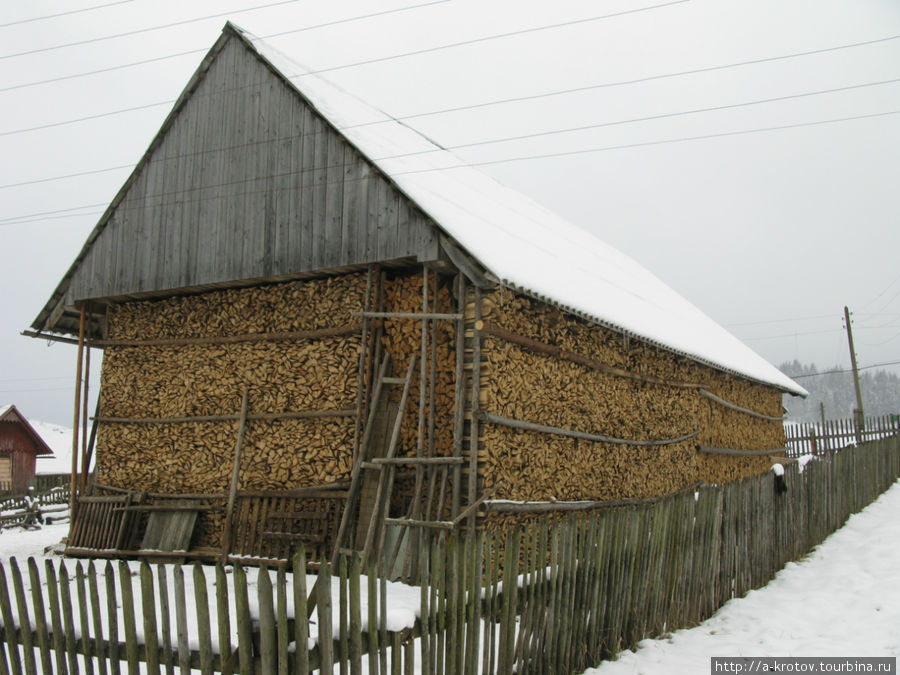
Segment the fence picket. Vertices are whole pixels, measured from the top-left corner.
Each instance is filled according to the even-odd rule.
[[[338,641],[339,645],[339,669],[340,675],[347,675],[349,668],[349,661],[348,657],[349,651],[349,610],[348,606],[349,602],[348,595],[348,565],[346,555],[341,554],[338,559],[339,583],[338,587],[339,597],[338,605],[339,613]]]
[[[78,655],[75,634],[70,582],[68,571],[64,563],[60,560],[58,580],[64,632],[64,638],[68,667],[71,672],[78,673],[77,657]]]
[[[232,675],[234,661],[237,653],[232,648],[230,623],[230,613],[227,578],[222,562],[217,562],[215,566],[216,604],[218,636],[219,670],[224,675]]]
[[[305,548],[301,545],[293,560],[293,572],[292,576],[295,625],[294,639],[296,648],[295,653],[295,675],[307,675],[309,671],[309,631],[307,611],[306,557]]]
[[[143,561],[140,565],[139,572],[143,621],[146,668],[150,675],[159,675],[159,660],[158,637],[156,614],[155,592],[152,571],[147,562]]]
[[[193,569],[194,595],[200,663],[200,670],[205,675],[214,673],[214,664],[207,583],[203,566],[194,562]],[[190,653],[185,649],[189,661]]]
[[[349,615],[348,620],[349,640],[348,644],[349,656],[348,660],[351,675],[362,675],[362,666],[361,659],[362,649],[361,642],[362,628],[360,587],[361,559],[358,554],[353,554],[351,560],[348,583],[348,607]]]
[[[45,611],[45,601],[42,591],[42,585],[37,564],[34,557],[29,557],[27,563],[33,610],[34,614],[34,623],[38,649],[43,675],[53,675],[50,644]],[[4,651],[0,647],[0,652]]]
[[[278,567],[276,578],[277,622],[277,675],[289,675],[289,644],[290,640],[289,629],[286,573],[284,567]]]
[[[97,575],[97,571],[93,560],[89,560],[87,566],[88,588],[94,639],[94,650],[100,675],[108,675],[106,656],[106,640],[104,636],[101,605]]]
[[[128,665],[128,675],[139,675],[139,668],[138,664],[139,656],[135,622],[134,603],[130,569],[125,561],[119,561],[118,573],[122,602],[122,619],[125,641],[125,654]]]
[[[9,560],[11,578],[15,596],[20,629],[24,668],[27,675],[36,675],[36,665],[31,621],[25,594],[22,576],[16,559],[14,557]]]
[[[2,618],[4,631],[6,638],[6,643],[9,655],[8,659],[13,673],[22,673],[22,664],[19,652],[19,642],[16,633],[15,623],[12,612],[5,569],[1,561],[0,563],[0,618]]]
[[[333,673],[334,658],[333,641],[334,636],[332,614],[332,589],[330,569],[327,561],[323,560],[319,568],[317,581],[314,592],[317,592],[318,643],[320,659],[319,671],[323,673]],[[370,563],[370,574],[373,578],[370,582],[370,590],[375,581],[372,572],[374,563]],[[370,624],[369,629],[370,638],[376,630],[375,624]],[[374,593],[370,593],[369,599],[370,607],[373,603]],[[370,611],[370,619],[374,613]]]
[[[239,671],[242,675],[246,673],[253,675],[254,671],[251,618],[250,614],[248,588],[246,573],[240,564],[236,564],[233,571],[235,590],[235,608],[236,614],[235,618],[238,634],[238,649]]]
[[[168,581],[165,565],[157,565],[157,586],[159,595],[160,615],[160,626],[162,638],[162,662],[165,667],[167,675],[174,675],[175,669],[175,660],[172,645],[171,629],[172,625],[170,614],[169,602]]]
[[[275,609],[272,584],[267,565],[263,565],[258,569],[257,582],[257,590],[258,608],[260,673],[272,674],[277,670]]]
[[[177,654],[177,661],[181,675],[190,675],[190,662],[189,639],[185,598],[185,587],[183,566],[176,565],[173,570],[173,585],[175,608]]]
[[[93,641],[91,637],[88,610],[88,606],[86,585],[86,578],[81,561],[77,561],[75,569],[76,588],[79,606],[79,616],[81,632],[82,650],[84,673],[90,675],[94,674]]]
[[[110,670],[113,675],[120,675],[121,671],[120,664],[120,649],[118,613],[117,607],[115,585],[115,575],[113,566],[111,561],[107,560],[104,571],[104,579],[107,602],[108,632],[109,640],[109,658]]]

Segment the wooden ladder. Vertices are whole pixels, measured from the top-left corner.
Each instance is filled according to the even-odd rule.
[[[385,518],[388,511],[397,463],[393,462],[399,441],[400,432],[417,356],[412,355],[405,377],[399,378],[387,376],[391,357],[386,354],[381,363],[376,379],[370,408],[357,460],[351,472],[351,483],[337,535],[332,560],[332,564],[341,550],[362,550],[364,561],[379,553],[383,539]],[[385,388],[402,384],[402,394],[399,404],[391,403]],[[350,527],[357,512],[355,532],[351,533]]]

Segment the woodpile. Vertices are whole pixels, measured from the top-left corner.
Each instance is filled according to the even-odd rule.
[[[700,430],[696,437],[670,445],[646,447],[597,442],[482,423],[479,441],[479,470],[485,489],[503,480],[498,497],[520,500],[556,500],[646,498],[674,492],[699,480],[710,482],[728,482],[768,470],[768,458],[702,455],[695,450],[699,444],[740,450],[783,448],[784,436],[782,424],[733,410],[698,394],[700,386],[733,404],[770,416],[781,416],[781,394],[774,389],[736,377],[588,323],[538,301],[504,290],[484,296],[481,315],[485,323],[608,367],[603,370],[501,338],[486,334],[482,344],[482,409],[497,416],[628,440],[657,441],[672,439]]]
[[[243,447],[239,489],[285,489],[320,485],[348,478],[351,466],[356,418],[345,411],[356,408],[361,332],[317,339],[189,343],[197,339],[307,331],[358,324],[364,304],[365,274],[212,292],[157,301],[128,302],[110,308],[108,338],[101,379],[100,418],[119,420],[99,423],[97,441],[98,483],[163,494],[228,493],[238,428],[238,419],[198,422],[171,422],[172,418],[239,415],[243,391],[249,391],[249,414]],[[216,541],[221,525],[214,514],[201,519],[201,546]],[[151,341],[187,338],[188,344],[115,345],[115,341]],[[339,410],[342,414],[304,419],[283,418],[278,415]]]
[[[455,322],[447,320],[435,320],[433,333],[435,352],[434,385],[434,455],[439,456],[451,455],[453,450],[452,422],[454,414],[455,372]],[[391,318],[384,321],[384,349],[391,355],[394,375],[398,376],[404,374],[414,353],[418,359],[421,353],[422,320],[403,318]],[[384,304],[386,312],[407,313],[422,313],[423,277],[420,273],[386,280],[384,287]],[[398,455],[415,456],[417,447],[420,392],[420,373],[421,359],[416,365],[408,403],[403,420]],[[436,295],[434,291],[434,276],[430,276],[429,312],[452,313],[456,311],[451,291],[445,280],[438,284]],[[430,407],[431,387],[431,354],[432,336],[428,335],[426,368],[427,378],[425,395],[426,407]],[[395,401],[399,401],[401,392],[399,387],[392,392]]]

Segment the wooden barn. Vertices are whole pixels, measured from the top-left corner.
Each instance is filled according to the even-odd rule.
[[[104,350],[98,410],[90,415],[78,385],[82,467],[96,460],[96,472],[83,486],[69,542],[71,554],[107,549],[229,559],[284,559],[301,542],[325,558],[340,547],[393,556],[420,528],[494,527],[530,513],[617,499],[658,496],[702,482],[723,482],[766,471],[784,445],[782,394],[806,392],[633,261],[531,201],[468,166],[418,133],[308,71],[234,25],[228,23],[33,325],[30,334],[76,342],[82,382],[92,349]]]
[[[10,492],[14,494],[24,494],[28,487],[35,485],[36,461],[38,456],[52,456],[53,452],[28,421],[18,410],[15,405],[0,406],[0,492]]]

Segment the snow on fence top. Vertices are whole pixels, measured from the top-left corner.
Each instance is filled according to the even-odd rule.
[[[549,302],[578,315],[707,364],[805,397],[807,392],[631,258],[522,195],[473,168],[428,139],[309,70],[256,37],[230,24],[244,40],[431,218],[506,286]]]

